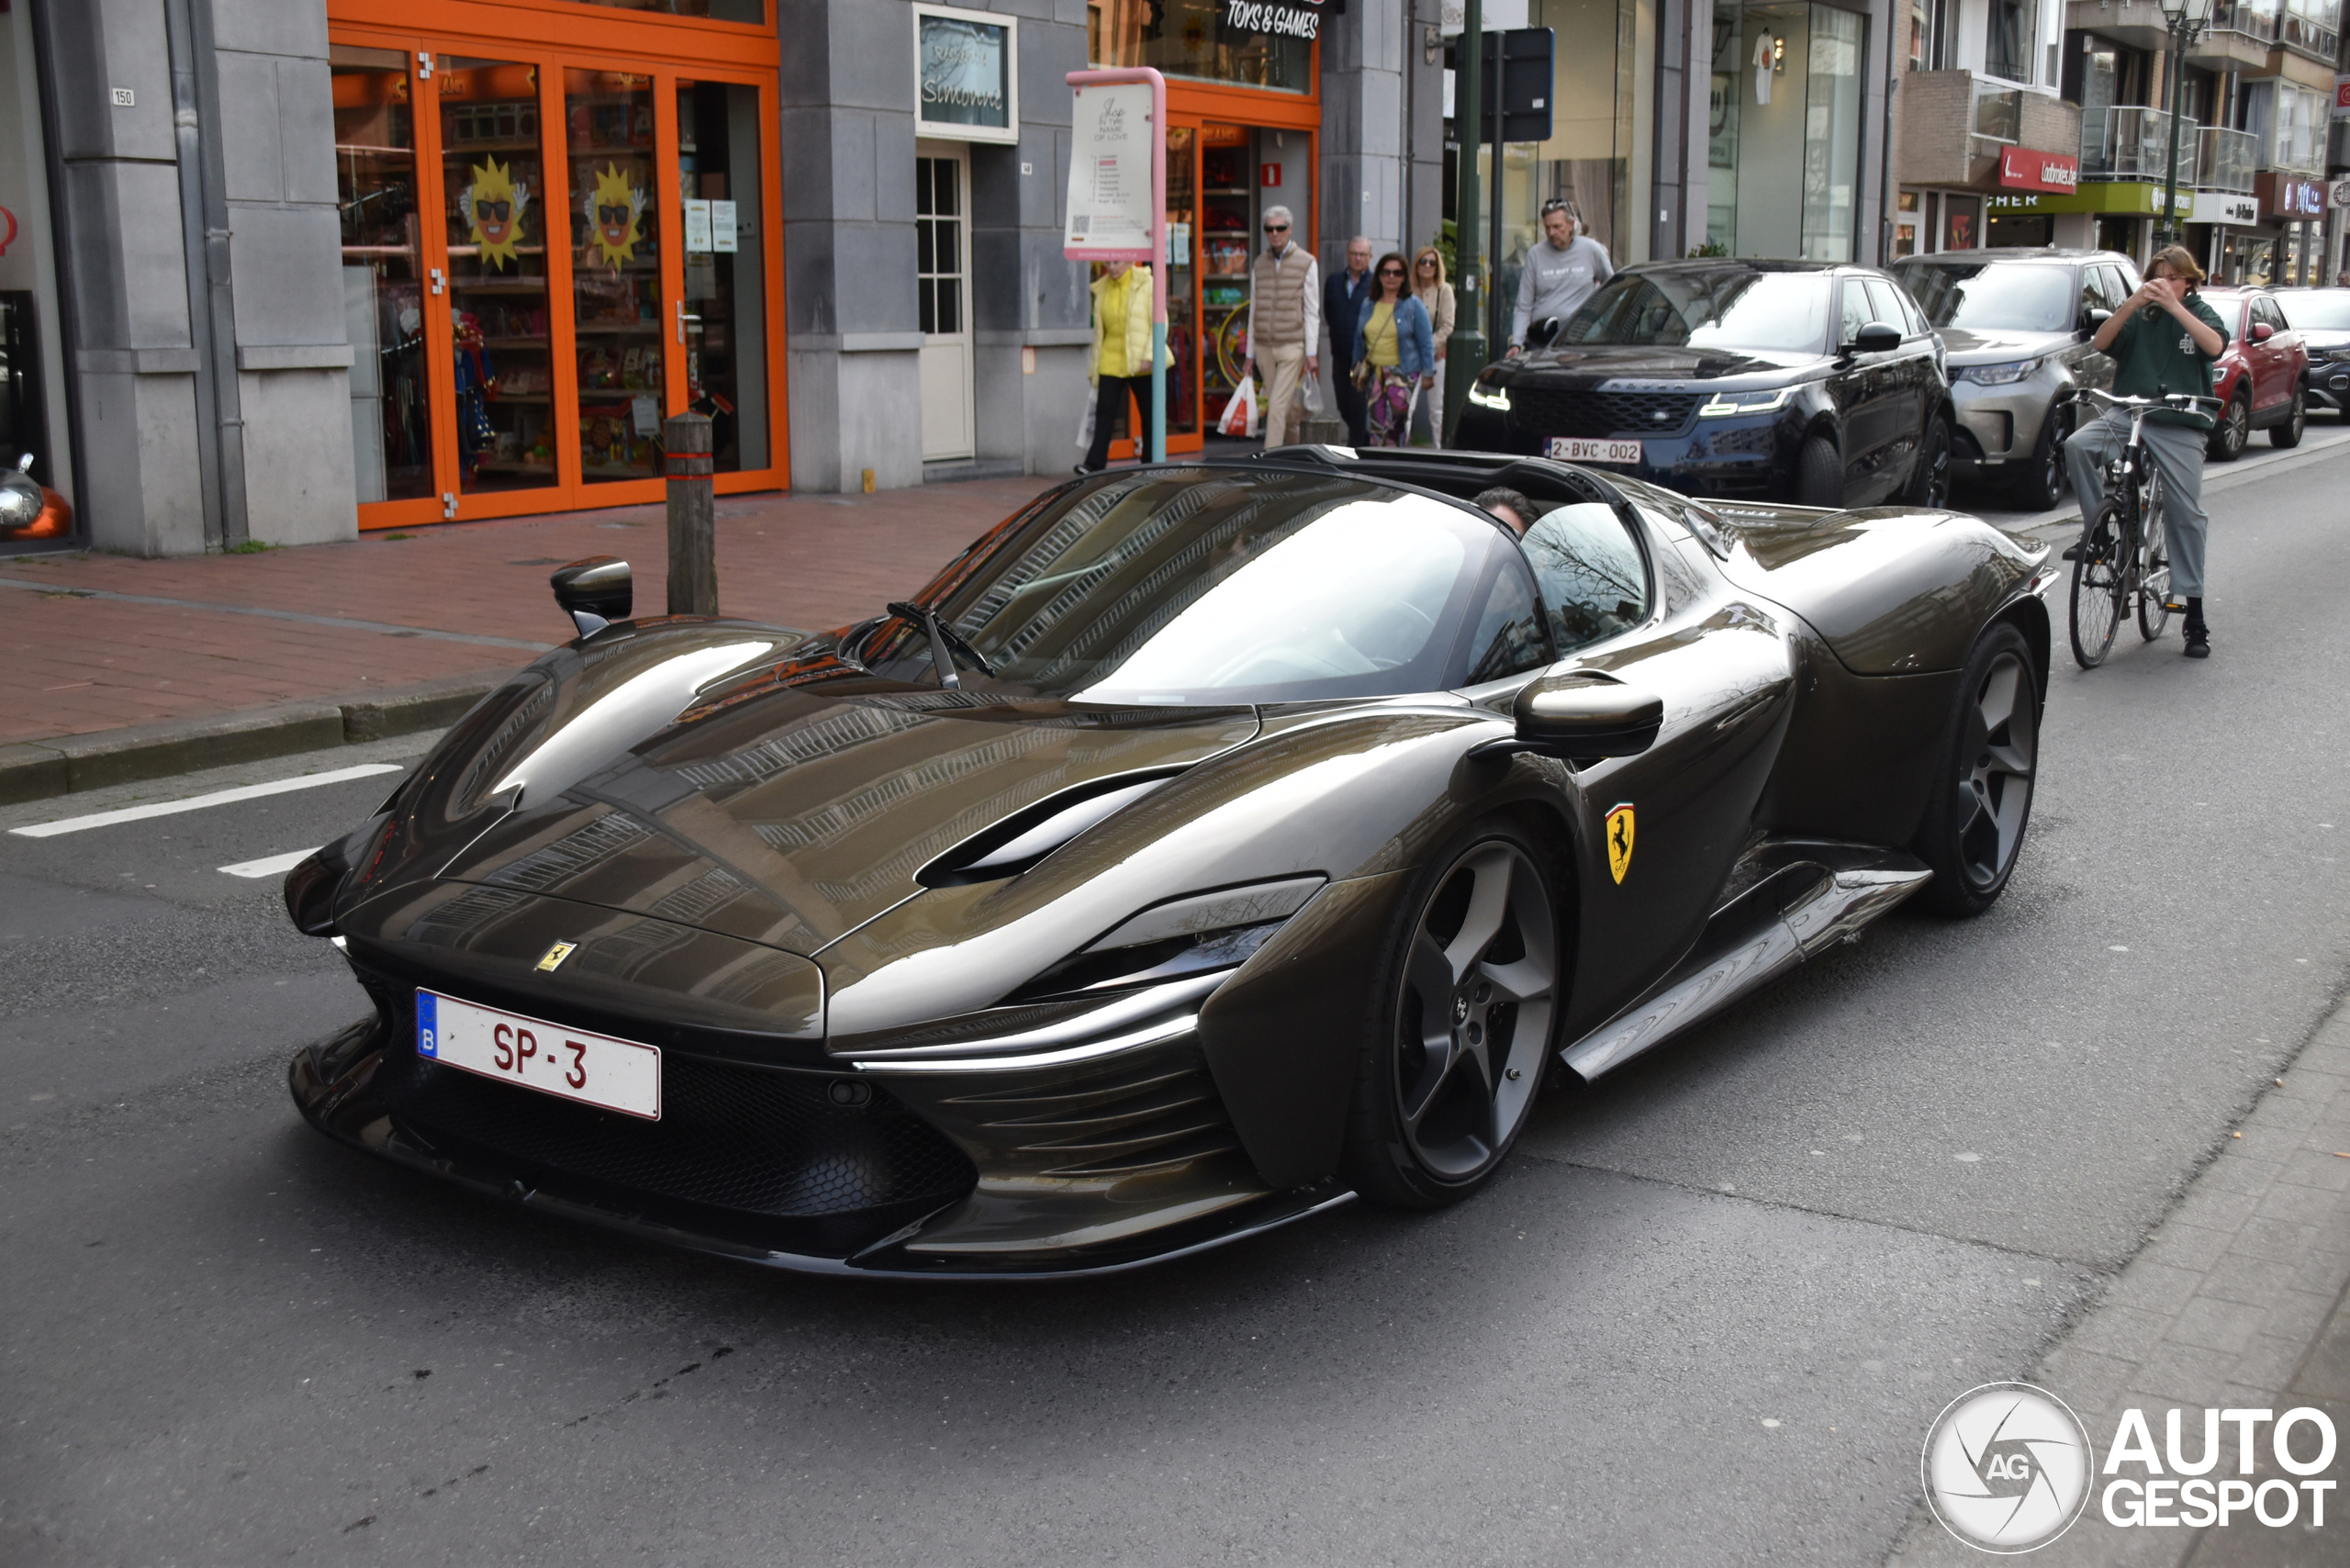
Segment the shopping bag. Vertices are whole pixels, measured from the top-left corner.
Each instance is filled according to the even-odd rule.
[[[1237,388],[1228,400],[1218,424],[1219,433],[1232,437],[1247,438],[1255,434],[1258,422],[1258,405],[1253,377],[1242,376]]]
[[[1084,401],[1075,444],[1082,451],[1091,451],[1094,431],[1098,400],[1093,387],[1089,386]]]
[[[1318,375],[1309,372],[1303,376],[1301,383],[1301,400],[1307,415],[1318,417],[1324,411]]]

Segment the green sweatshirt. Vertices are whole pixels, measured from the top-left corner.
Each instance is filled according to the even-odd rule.
[[[2201,353],[2182,324],[2158,305],[2143,305],[2123,324],[2107,351],[2115,363],[2114,392],[2121,397],[2156,398],[2178,392],[2212,397],[2214,357]],[[2148,413],[2147,422],[2183,425],[2208,431],[2215,423],[2208,413],[2164,409]],[[2188,311],[2219,333],[2223,351],[2230,335],[2216,312],[2194,291],[2183,301]]]

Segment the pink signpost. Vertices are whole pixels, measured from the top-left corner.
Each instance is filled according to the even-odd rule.
[[[1132,262],[1151,266],[1153,307],[1152,355],[1152,410],[1147,451],[1149,462],[1164,462],[1167,423],[1166,380],[1167,353],[1166,86],[1162,73],[1152,68],[1089,69],[1067,73],[1075,108],[1064,243],[1065,257],[1088,262]],[[1141,212],[1137,161],[1147,161],[1147,213]],[[1145,123],[1138,133],[1133,122],[1138,118]]]

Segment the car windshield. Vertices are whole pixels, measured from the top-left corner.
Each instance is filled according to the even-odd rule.
[[[1666,268],[1619,274],[1587,301],[1566,324],[1558,341],[1564,345],[1651,345],[1770,352],[1821,352],[1828,333],[1831,276],[1822,272],[1750,272],[1730,268]]]
[[[1216,467],[1141,471],[1074,487],[1002,525],[946,570],[923,595],[944,625],[986,662],[997,683],[1086,702],[1188,705],[1407,693],[1454,686],[1490,652],[1465,646],[1490,619],[1488,604],[1532,588],[1524,559],[1505,530],[1480,515],[1432,498],[1338,475]],[[903,622],[874,647],[876,671],[920,657],[927,637],[917,622]]]
[[[2080,296],[2069,268],[2033,263],[1990,262],[1956,263],[1910,262],[1896,266],[1895,275],[1919,305],[1934,328],[2058,332],[2073,329]]]
[[[2350,330],[2350,290],[2328,290],[2316,292],[2278,294],[2276,297],[2288,323],[2295,329]]]

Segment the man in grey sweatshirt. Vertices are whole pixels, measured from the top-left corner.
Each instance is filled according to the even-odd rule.
[[[1521,353],[1529,322],[1554,316],[1563,323],[1614,272],[1606,248],[1581,233],[1574,204],[1560,197],[1544,202],[1539,214],[1545,238],[1528,250],[1520,279],[1511,330],[1509,354]]]

